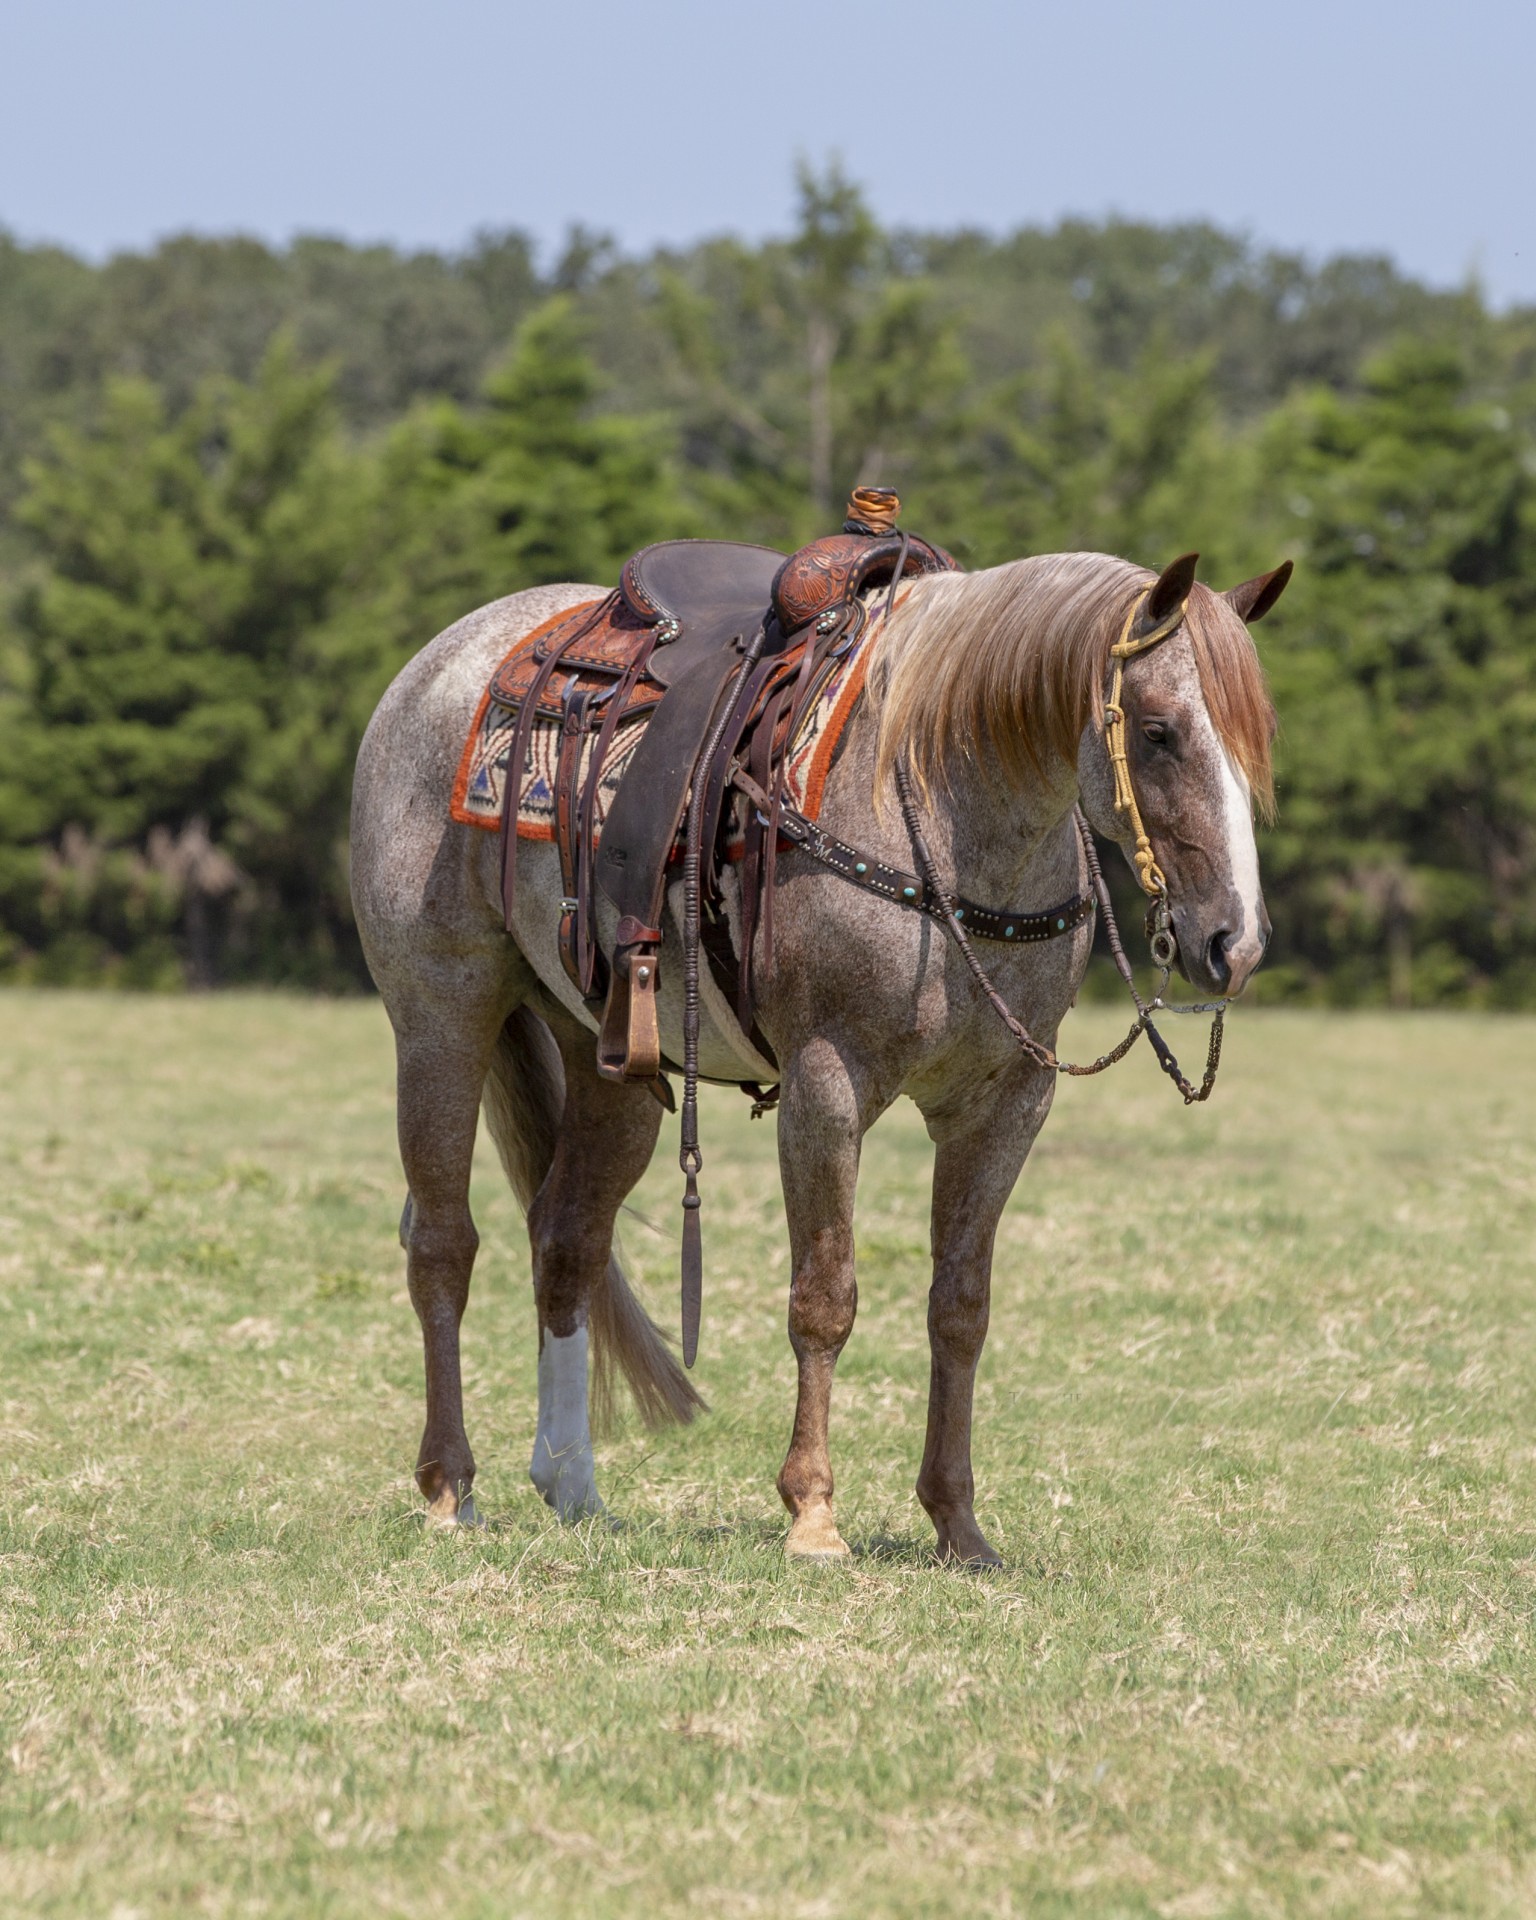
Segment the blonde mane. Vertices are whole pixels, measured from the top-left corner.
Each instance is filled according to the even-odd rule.
[[[903,754],[920,784],[948,787],[956,758],[970,757],[975,742],[987,743],[1008,779],[1018,785],[1052,761],[1075,762],[1080,736],[1090,721],[1101,725],[1109,655],[1134,595],[1157,576],[1131,562],[1097,553],[1066,553],[1022,559],[980,573],[935,575],[913,583],[881,636],[870,676],[870,691],[879,705],[876,790],[883,793],[897,757]],[[1266,818],[1273,807],[1271,752],[1274,717],[1265,675],[1245,626],[1228,602],[1198,584],[1190,596],[1186,625],[1208,711],[1218,734],[1237,762]]]

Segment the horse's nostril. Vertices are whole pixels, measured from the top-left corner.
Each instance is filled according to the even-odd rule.
[[[1228,930],[1220,930],[1210,938],[1206,952],[1206,963],[1208,976],[1215,987],[1223,989],[1230,983],[1231,973],[1227,950],[1230,937]]]

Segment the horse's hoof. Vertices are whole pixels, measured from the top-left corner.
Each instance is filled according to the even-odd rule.
[[[785,1544],[786,1557],[796,1561],[829,1564],[850,1558],[850,1550],[839,1533],[828,1512],[796,1518],[792,1525]]]
[[[610,1519],[609,1512],[589,1476],[584,1483],[577,1476],[551,1477],[543,1483],[530,1470],[530,1479],[539,1495],[562,1525],[575,1526],[592,1520],[606,1521]]]
[[[971,1572],[985,1572],[1002,1568],[1004,1564],[1002,1557],[984,1539],[965,1548],[945,1543],[936,1550],[938,1562],[943,1566]]]
[[[445,1489],[427,1508],[427,1523],[433,1529],[451,1530],[459,1528],[483,1528],[486,1524],[475,1504],[472,1494],[467,1493],[461,1497]]]

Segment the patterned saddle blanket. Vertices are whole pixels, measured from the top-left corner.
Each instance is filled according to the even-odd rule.
[[[567,610],[520,640],[509,652],[483,694],[464,746],[451,798],[450,817],[463,824],[499,832],[502,822],[509,762],[517,728],[518,709],[497,698],[497,688],[516,684],[515,666],[532,659],[539,642],[551,628],[586,608]],[[869,659],[871,629],[867,628],[846,657],[837,662],[789,744],[785,796],[808,820],[818,819],[825,783],[839,741],[863,687]],[[562,726],[556,710],[541,710],[531,735],[519,788],[516,822],[519,839],[552,842],[556,833],[556,776]],[[600,842],[602,826],[646,723],[649,711],[643,710],[617,727],[595,790],[594,837]],[[594,732],[583,743],[579,779],[585,783],[598,737]],[[726,859],[740,858],[742,836],[736,827],[721,850]]]

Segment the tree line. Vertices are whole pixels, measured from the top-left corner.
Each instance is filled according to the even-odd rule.
[[[801,174],[796,231],[758,246],[725,239],[632,259],[580,229],[547,269],[523,235],[485,235],[455,257],[307,240],[277,251],[250,240],[181,239],[100,265],[0,238],[0,978],[151,985],[261,980],[341,988],[365,979],[347,905],[346,832],[351,760],[372,705],[398,666],[443,625],[487,599],[553,578],[607,583],[633,547],[669,534],[724,535],[788,547],[831,527],[854,480],[898,485],[910,523],[975,567],[1034,551],[1100,547],[1155,566],[1193,546],[1217,586],[1295,557],[1298,580],[1257,636],[1277,694],[1280,815],[1261,847],[1276,935],[1262,993],[1340,1003],[1536,1005],[1536,310],[1490,313],[1475,287],[1436,292],[1367,257],[1311,264],[1203,226],[1072,223],[1000,237],[884,231],[836,168]]]

